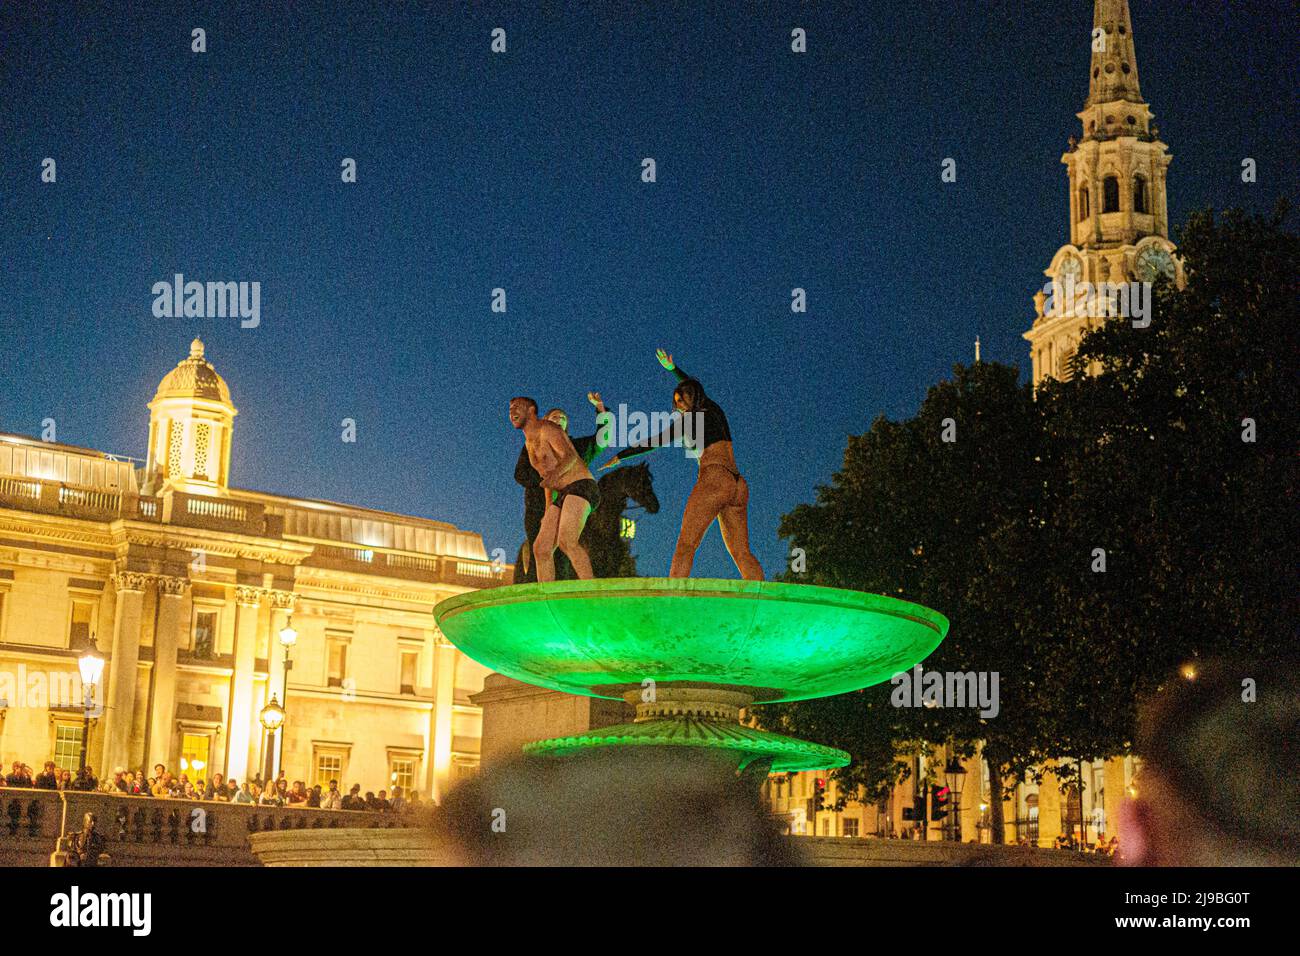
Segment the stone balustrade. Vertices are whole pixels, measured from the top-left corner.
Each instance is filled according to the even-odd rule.
[[[61,835],[80,831],[85,812],[94,812],[112,865],[257,865],[259,861],[250,849],[250,836],[260,833],[309,830],[348,830],[410,828],[426,817],[422,812],[384,813],[322,810],[297,806],[278,807],[120,795],[92,792],[0,788],[0,864],[47,866]]]

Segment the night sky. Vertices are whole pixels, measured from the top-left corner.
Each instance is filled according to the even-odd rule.
[[[980,337],[985,358],[1024,365],[1032,296],[1067,229],[1066,171],[1059,161],[1087,92],[1091,1],[943,3],[921,0],[834,3],[486,5],[382,5],[382,13],[292,3],[176,5],[176,12],[78,12],[74,3],[0,4],[0,430],[36,435],[52,416],[60,441],[143,458],[152,392],[199,333],[237,404],[233,485],[446,519],[513,554],[521,537],[521,494],[511,477],[521,438],[506,422],[507,399],[521,393],[569,410],[575,435],[592,430],[588,388],[642,411],[670,408],[672,377],[655,363],[654,348],[666,346],[727,411],[750,492],[754,550],[772,577],[785,561],[776,524],[839,466],[847,434],[866,431],[875,415],[906,416]],[[1266,210],[1297,187],[1296,15],[1293,3],[1131,0],[1141,87],[1174,158],[1168,185],[1171,223],[1208,204]],[[178,271],[191,279],[261,282],[261,326],[242,330],[237,319],[155,319],[151,286]],[[642,573],[664,574],[696,467],[675,450],[650,457],[664,511],[639,523],[636,545]],[[702,545],[695,574],[735,577],[716,529]],[[807,289],[808,314],[790,313],[791,288]],[[489,32],[505,27],[509,52],[492,55]],[[809,52],[790,52],[792,27],[807,29]],[[191,28],[206,29],[208,53],[190,53]],[[1258,161],[1258,183],[1240,182],[1242,157]],[[42,158],[57,159],[57,184],[40,183]],[[358,183],[340,182],[342,158],[357,159]],[[957,183],[939,181],[944,157],[958,160]],[[656,159],[658,183],[641,183],[642,158]],[[342,418],[357,420],[357,444],[340,441]],[[506,289],[508,313],[489,310],[494,287]]]

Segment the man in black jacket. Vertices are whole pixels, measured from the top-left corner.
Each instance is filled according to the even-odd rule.
[[[46,761],[42,773],[36,776],[34,783],[35,788],[53,790],[58,790],[58,775],[56,765],[54,761]]]

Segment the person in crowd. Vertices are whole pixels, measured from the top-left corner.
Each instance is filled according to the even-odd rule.
[[[112,787],[116,792],[124,794],[129,793],[126,777],[126,770],[122,767],[117,767],[114,772],[112,782]]]
[[[289,805],[302,805],[306,804],[308,795],[306,790],[304,781],[300,780],[295,780],[291,788],[286,796],[286,803]]]
[[[391,811],[391,806],[390,802],[387,798],[387,792],[384,790],[380,790],[374,801],[373,810],[380,812],[387,812]]]
[[[338,781],[332,778],[328,783],[328,790],[321,795],[320,805],[322,809],[335,810],[342,809],[342,796],[338,788]]]
[[[37,776],[34,781],[34,787],[47,790],[58,790],[59,775],[55,761],[46,761],[44,765],[42,773]]]
[[[228,788],[222,774],[220,773],[214,773],[204,792],[204,799],[208,800],[227,801],[230,797]]]
[[[310,808],[320,808],[321,804],[322,790],[320,785],[316,784],[309,790],[307,795],[306,806]]]
[[[354,784],[350,790],[348,795],[343,798],[342,803],[342,809],[347,810],[363,810],[366,808],[364,799],[361,795],[361,788],[360,784]]]
[[[1118,862],[1132,866],[1214,867],[1300,865],[1300,764],[1295,755],[1300,733],[1300,656],[1288,649],[1267,660],[1228,660],[1203,662],[1192,680],[1173,672],[1141,707],[1134,749],[1142,757],[1142,767],[1132,783],[1136,796],[1126,797],[1120,806]]]
[[[186,781],[182,790],[179,796],[184,799],[193,800],[200,799],[200,795],[193,784],[188,781]]]
[[[252,791],[252,786],[247,780],[241,787],[237,789],[231,802],[238,804],[252,804],[257,801]],[[230,785],[234,786],[236,781],[232,780]]]
[[[417,808],[421,806],[419,791],[413,789],[410,793],[408,802],[408,806],[413,809]]]
[[[262,792],[258,800],[258,804],[264,806],[280,806],[283,804],[278,791],[274,786],[268,785]]]
[[[73,782],[72,789],[78,791],[93,792],[99,788],[99,782],[93,771],[93,767],[88,764],[84,768],[79,770],[76,777]]]
[[[73,789],[73,778],[70,770],[64,769],[59,776],[59,784],[58,789],[61,791],[69,791]]]
[[[403,791],[401,785],[394,785],[391,798],[389,802],[391,812],[401,812],[407,807],[407,803],[403,796]]]
[[[106,845],[104,839],[97,829],[97,819],[94,813],[88,812],[84,814],[82,830],[72,835],[69,841],[67,855],[68,866],[95,867],[99,865],[99,858],[105,851]]]
[[[5,781],[6,786],[21,788],[31,788],[33,785],[33,780],[27,767],[20,761],[14,761],[11,772],[6,776]]]
[[[151,790],[152,795],[156,797],[163,798],[168,797],[171,787],[171,774],[164,770],[156,778]]]

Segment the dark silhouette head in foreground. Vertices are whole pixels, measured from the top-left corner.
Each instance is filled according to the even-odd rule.
[[[1143,709],[1136,749],[1143,766],[1134,782],[1137,793],[1121,805],[1120,863],[1141,866],[1295,865],[1300,862],[1300,680],[1295,659],[1256,664],[1218,663],[1187,670],[1168,681]]]
[[[572,756],[519,758],[459,785],[443,802],[435,826],[438,843],[446,850],[448,864],[475,866],[764,866],[797,864],[802,861],[760,802],[757,795],[703,757],[651,747],[633,753],[606,748]]]

